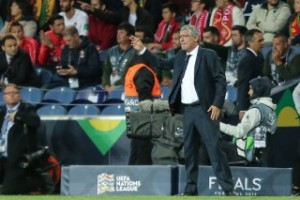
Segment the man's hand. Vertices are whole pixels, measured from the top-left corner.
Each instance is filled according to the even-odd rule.
[[[145,47],[141,40],[138,38],[134,36],[130,36],[131,44],[132,45],[134,49],[136,49],[138,53],[144,49]]]
[[[106,85],[104,88],[106,91],[110,93],[115,87],[115,85],[111,84],[113,85]]]
[[[73,66],[69,65],[68,64],[69,68],[67,69],[59,69],[57,70],[57,74],[61,75],[62,76],[67,76],[76,75],[77,73],[77,71]]]
[[[51,48],[55,47],[54,46],[53,43],[48,35],[46,35],[44,31],[40,31],[40,35],[41,43],[42,43],[47,46]]]
[[[273,60],[276,66],[282,65],[283,63],[281,59],[281,56],[282,52],[275,48],[273,48],[272,53],[273,51],[272,58],[273,56]]]
[[[94,11],[93,7],[89,4],[81,1],[77,1],[80,5],[81,9],[86,10],[84,11],[89,11],[93,12]]]
[[[210,116],[211,120],[218,120],[219,116],[221,112],[221,109],[213,105],[211,106],[210,107],[207,112],[211,112],[211,118]]]

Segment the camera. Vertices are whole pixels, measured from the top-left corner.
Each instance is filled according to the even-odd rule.
[[[26,154],[21,158],[20,167],[24,169],[29,167],[30,165],[36,161],[41,159],[46,158],[50,155],[50,151],[48,146],[44,146],[42,149],[38,150],[35,152]]]

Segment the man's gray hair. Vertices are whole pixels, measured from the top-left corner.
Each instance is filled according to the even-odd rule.
[[[179,30],[181,31],[185,30],[189,30],[189,32],[190,36],[195,37],[199,37],[200,33],[198,28],[196,26],[192,25],[185,25]]]

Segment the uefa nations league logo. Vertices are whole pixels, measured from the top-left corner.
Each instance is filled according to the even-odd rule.
[[[139,188],[143,185],[142,184],[140,180],[132,180],[130,176],[126,175],[117,175],[117,176],[113,174],[102,173],[98,175],[97,180],[97,195],[100,195],[106,192],[117,192],[134,193],[139,192]]]
[[[115,190],[115,186],[114,188],[115,181],[114,176],[112,173],[111,175],[106,173],[101,173],[103,174],[99,174],[97,178],[97,195],[102,194],[106,192],[114,192]]]

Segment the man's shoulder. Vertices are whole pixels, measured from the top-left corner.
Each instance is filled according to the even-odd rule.
[[[207,56],[217,56],[216,52],[214,50],[206,48],[199,47],[198,53],[200,53],[200,55]]]
[[[84,11],[77,9],[75,9],[75,13],[74,17],[80,18],[85,17],[83,18],[88,18],[88,16]]]

